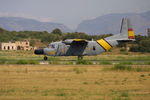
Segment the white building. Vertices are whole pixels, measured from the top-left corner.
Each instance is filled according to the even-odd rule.
[[[22,41],[18,41],[5,43],[4,42],[0,43],[0,50],[33,50],[34,48],[30,46],[30,42],[26,40]]]
[[[8,42],[10,43],[0,43],[0,50],[17,50],[16,44],[14,43]]]

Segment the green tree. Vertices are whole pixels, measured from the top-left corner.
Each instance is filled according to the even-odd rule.
[[[131,46],[130,51],[135,52],[150,52],[150,37],[144,36],[142,36],[138,35],[137,37],[136,35],[136,40],[132,47]]]
[[[144,40],[140,41],[139,48],[140,51],[143,52],[150,52],[150,39],[146,39],[148,40]]]
[[[57,28],[55,29],[50,33],[55,34],[62,35],[62,31],[59,29]]]

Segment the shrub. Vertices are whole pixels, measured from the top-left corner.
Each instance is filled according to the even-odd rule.
[[[28,60],[28,64],[39,64],[39,62],[34,60],[30,60],[29,62]]]
[[[99,85],[100,85],[100,82],[96,81],[95,80],[94,84]]]
[[[6,64],[7,63],[7,59],[3,58],[5,59],[1,58],[0,60],[0,64]]]
[[[112,98],[112,100],[121,100],[121,98],[119,97],[115,97],[117,98]]]
[[[128,97],[128,95],[129,97],[128,92],[122,92],[121,95],[121,97]]]
[[[139,47],[137,46],[132,46],[131,48],[130,46],[130,51],[133,52],[138,52],[139,51]]]
[[[126,51],[125,52],[121,52],[121,54],[126,55],[130,54]]]
[[[15,63],[18,64],[39,64],[39,62],[38,61],[30,60],[19,60]]]
[[[92,62],[91,61],[83,60],[78,60],[77,59],[76,64],[84,64],[82,65],[86,64],[84,65],[92,64]]]
[[[87,72],[87,69],[83,68],[79,68],[75,67],[77,68],[73,68],[73,71],[77,74],[84,73],[82,72]]]
[[[7,62],[5,61],[0,61],[0,64],[5,64]]]
[[[150,61],[148,62],[147,62],[144,64],[150,65]]]
[[[15,63],[17,64],[28,64],[27,60],[20,60]]]
[[[150,68],[146,67],[145,68],[143,67],[138,67],[133,69],[138,72],[149,72],[150,70]]]
[[[143,71],[142,68],[136,68],[135,71],[139,72]]]
[[[127,65],[132,65],[134,63],[127,61],[123,61],[118,64]]]
[[[121,52],[126,52],[126,49],[125,48],[121,48],[120,51]]]
[[[83,82],[83,84],[87,85],[89,83],[87,82]]]
[[[100,64],[109,65],[113,64],[109,61],[101,61]]]
[[[118,64],[114,65],[113,69],[116,70],[126,70],[131,71],[132,70],[131,66],[127,65],[129,66],[126,66],[121,64]]]
[[[57,94],[55,95],[57,96],[66,96],[66,93],[59,93]]]
[[[112,52],[111,48],[109,51],[108,49],[108,52]]]
[[[141,77],[145,77],[145,75],[143,74],[141,75],[139,76]]]
[[[150,43],[150,38],[149,37],[141,36],[137,36],[136,39],[135,43],[136,41],[137,43],[137,45],[133,45],[130,49],[130,51],[135,52],[150,52],[150,45],[149,47]]]

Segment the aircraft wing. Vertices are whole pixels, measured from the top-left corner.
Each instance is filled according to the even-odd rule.
[[[69,47],[66,53],[66,55],[78,56],[79,55],[85,55],[85,53],[84,52],[86,47],[88,43],[88,40],[82,39],[68,39],[62,42],[65,43],[67,45],[69,45]]]
[[[87,44],[88,42],[88,40],[82,39],[67,39],[62,42],[68,45],[77,44]]]

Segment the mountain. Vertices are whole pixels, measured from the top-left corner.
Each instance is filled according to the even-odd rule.
[[[148,12],[140,13],[128,13],[118,14],[120,13],[113,14],[103,15],[105,16],[100,16],[94,19],[89,20],[85,20],[80,23],[75,31],[78,32],[84,32],[92,35],[93,34],[105,34],[112,33],[114,34],[119,33],[120,30],[121,20],[123,17],[127,17],[131,19],[132,23],[134,29],[136,34],[143,33],[143,35],[146,35],[147,32],[146,31],[147,28],[150,28],[150,11],[146,11]],[[24,30],[33,31],[46,31],[50,32],[54,29],[57,28],[61,29],[64,32],[72,32],[72,30],[65,26],[65,25],[57,23],[47,22],[42,22],[32,19],[23,18],[17,17],[0,17],[0,27],[1,27],[10,31],[26,31]]]
[[[0,27],[1,27],[10,31],[26,31],[24,30],[33,31],[46,31],[51,32],[53,29],[58,28],[62,30],[64,32],[68,32],[72,31],[72,30],[65,26],[65,25],[57,23],[46,22],[42,22],[32,19],[23,18],[17,17],[0,17]]]
[[[135,31],[136,34],[143,33],[143,35],[146,35],[146,29],[149,28],[150,28],[150,11],[146,12],[137,14],[139,13],[133,13],[117,14],[110,14],[98,17],[94,19],[88,20],[86,20],[80,23],[77,28],[76,31],[79,32],[85,32],[91,34],[104,34],[111,33],[116,34],[114,33],[119,33],[120,30],[121,20],[123,17],[127,17],[131,19],[131,22]]]

